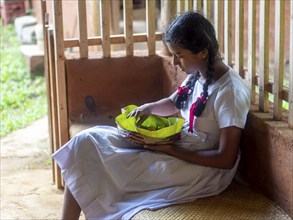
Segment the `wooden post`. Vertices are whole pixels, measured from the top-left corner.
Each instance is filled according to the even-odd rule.
[[[251,103],[255,104],[255,95],[256,75],[256,1],[248,1],[248,79],[250,87],[251,93]]]
[[[91,2],[90,0],[91,6],[92,16],[92,20],[93,30],[94,36],[99,36],[100,34],[100,24],[99,20],[100,22],[98,15],[100,11],[99,7],[98,0],[92,0]]]
[[[275,53],[274,62],[275,60],[274,67],[274,81],[273,85],[274,103],[273,115],[275,120],[280,120],[282,116],[282,99],[280,98],[283,88],[284,65],[284,26],[285,18],[284,20],[285,14],[285,5],[284,1],[275,1],[275,48],[274,55]]]
[[[110,35],[115,35],[120,34],[120,29],[119,25],[120,17],[120,1],[114,0],[110,0],[110,12],[111,10],[110,19]],[[111,43],[111,51],[114,51],[121,50],[122,46],[123,45],[114,44],[113,46]]]
[[[51,93],[49,94],[50,98],[50,102],[52,107],[52,126],[53,134],[52,132],[53,142],[53,152],[57,151],[59,149],[60,145],[60,141],[59,136],[60,138],[58,113],[57,92],[57,82],[56,71],[55,58],[54,37],[54,33],[52,28],[48,28],[48,58],[50,69],[50,89]],[[63,187],[62,184],[61,170],[58,166],[55,161],[54,161],[52,165],[53,169],[53,173],[54,177],[53,180],[56,184],[59,189]]]
[[[243,69],[244,63],[244,17],[244,4],[243,0],[236,0],[238,1],[235,1],[236,14],[235,12],[236,17],[235,22],[236,23],[235,28],[235,69],[241,76],[242,78],[246,77],[243,75],[245,74]]]
[[[156,51],[156,43],[155,39],[156,25],[156,17],[155,4],[155,0],[146,0],[146,11],[147,17],[146,21],[147,25],[148,47],[149,55],[154,55]]]
[[[220,0],[215,0],[214,3],[214,25],[217,38],[219,45],[219,51],[223,51],[223,38],[222,21],[223,8],[222,1]]]
[[[104,57],[109,57],[111,56],[110,43],[110,5],[110,1],[106,0],[100,0],[101,8],[100,6],[101,11],[100,12],[102,24],[101,31],[102,39],[102,43],[103,53]]]
[[[59,119],[60,139],[61,146],[67,142],[69,137],[68,132],[67,108],[66,85],[65,68],[64,45],[63,23],[62,4],[62,0],[57,0],[53,2],[54,20],[54,35],[55,45],[54,43],[55,49],[55,63],[57,79],[58,81],[57,85],[58,103]]]
[[[231,20],[232,10],[232,1],[224,1],[224,58],[227,64],[231,66],[232,66],[232,24]]]
[[[56,151],[69,140],[68,117],[67,107],[66,84],[65,68],[64,45],[63,25],[62,10],[62,0],[55,0],[53,3],[54,27],[54,35],[55,45],[54,43],[55,49],[55,66],[57,85],[56,83],[57,93],[57,100],[58,118],[59,140],[59,147],[58,145]],[[58,181],[56,186],[61,189],[62,185]]]
[[[290,4],[290,42],[290,49],[289,64],[290,62],[289,72],[290,76],[289,77],[289,100],[288,98],[289,106],[289,115],[288,119],[289,127],[293,129],[293,39],[292,41],[293,35],[293,1],[291,1]]]
[[[176,15],[177,7],[176,1],[162,0],[161,3],[161,22],[162,32],[165,32],[166,29],[172,20],[175,19]],[[171,55],[167,47],[163,41],[162,54],[165,55]]]
[[[260,111],[267,112],[268,112],[268,108],[269,98],[268,94],[269,74],[269,28],[270,6],[270,1],[260,1],[260,17],[259,38],[259,74],[260,78],[259,87],[259,107]]]
[[[93,0],[88,2],[91,4],[91,15],[92,13],[91,19],[90,21],[92,26],[93,32],[93,33],[95,37],[100,36],[100,20],[98,15],[100,11],[99,7],[98,0]],[[98,51],[99,49],[99,47],[97,46],[93,46],[92,49]]]
[[[176,8],[177,6],[177,12],[180,13],[184,12],[185,10],[185,4],[184,0],[177,0]],[[167,0],[161,0],[164,1],[169,1]],[[171,3],[171,1],[168,2]],[[174,1],[175,2],[176,4],[176,1]]]
[[[203,1],[203,13],[205,17],[209,20],[211,20],[211,1]]]
[[[126,55],[128,56],[132,56],[133,54],[134,47],[133,46],[133,1],[131,0],[123,0],[123,4],[124,8],[123,12],[124,20],[124,29],[125,43]]]
[[[191,11],[193,8],[193,1],[191,0],[185,0],[185,11]]]
[[[114,0],[110,0],[110,6],[111,12],[110,16],[111,24],[111,34],[115,35],[116,34],[120,34],[119,22],[120,20],[120,1]]]
[[[79,42],[80,54],[80,58],[88,58],[88,49],[87,34],[87,30],[86,7],[86,1],[78,1],[78,12],[79,30]]]
[[[54,132],[52,124],[52,111],[53,113],[51,98],[51,93],[52,93],[51,89],[51,85],[50,74],[51,72],[48,53],[49,46],[48,41],[48,35],[49,21],[48,17],[46,1],[42,0],[41,2],[42,16],[43,31],[44,41],[44,62],[45,60],[44,67],[44,73],[46,81],[46,90],[47,96],[48,114],[47,112],[48,120],[48,128],[50,145],[51,155],[54,151],[54,147],[53,134]],[[51,159],[52,168],[53,174],[53,182],[55,182],[55,165],[52,157]]]
[[[193,10],[195,11],[199,11],[199,13],[202,9],[202,0],[193,0]]]

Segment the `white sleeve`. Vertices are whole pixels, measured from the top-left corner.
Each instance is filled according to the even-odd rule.
[[[250,94],[246,87],[240,85],[236,87],[230,84],[231,85],[226,86],[219,91],[216,98],[214,107],[215,115],[219,125],[219,128],[222,128],[232,126],[236,126],[240,128],[244,128],[245,126],[247,116],[250,106]]]

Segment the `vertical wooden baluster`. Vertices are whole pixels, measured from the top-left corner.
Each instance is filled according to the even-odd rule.
[[[185,0],[185,11],[191,11],[193,7],[193,4],[192,0]]]
[[[281,92],[282,94],[283,87],[284,65],[284,26],[285,18],[284,20],[285,14],[285,5],[284,1],[275,1],[275,46],[274,55],[275,53],[274,62],[274,81],[273,85],[274,103],[273,115],[275,120],[280,120],[282,116],[282,100],[280,97]]]
[[[111,47],[110,40],[110,1],[108,0],[100,0],[100,14],[101,18],[100,19],[102,24],[101,27],[101,31],[102,45],[103,53],[104,57],[110,57],[111,55],[111,50],[110,45]]]
[[[114,0],[109,0],[110,2],[110,35],[115,35],[120,34],[120,29],[119,25],[120,19],[120,1]],[[111,47],[111,51],[118,51],[122,49],[122,45],[118,44],[112,44]]]
[[[99,17],[100,9],[99,10],[100,4],[99,5],[98,0],[92,0],[94,1],[89,1],[91,9],[91,18],[90,20],[93,32],[93,34],[95,37],[100,36],[100,21]],[[97,51],[99,50],[99,46],[93,46],[92,49]]]
[[[164,33],[165,30],[173,19],[176,17],[177,7],[177,3],[176,1],[162,0],[161,1],[161,28]],[[167,47],[163,41],[162,54],[167,55],[171,55]]]
[[[259,87],[259,105],[260,111],[267,112],[268,112],[268,104],[269,102],[268,89],[267,89],[269,81],[269,28],[270,6],[270,1],[260,1],[260,12],[259,43],[259,80],[260,78]]]
[[[177,12],[180,13],[184,12],[185,10],[185,2],[184,1],[186,0],[177,0]]]
[[[293,1],[291,1],[290,4],[290,52],[289,61],[290,65],[289,70],[289,101],[289,115],[288,119],[289,127],[292,128],[293,128],[293,39],[292,41],[293,37]]]
[[[48,106],[48,128],[50,144],[50,154],[54,153],[54,142],[53,138],[54,132],[54,128],[52,125],[53,118],[52,113],[53,112],[51,94],[52,94],[51,87],[52,82],[50,78],[51,68],[50,70],[49,55],[48,51],[49,49],[48,38],[49,18],[48,19],[49,14],[47,12],[47,7],[46,2],[47,1],[43,0],[41,1],[42,17],[43,30],[44,42],[44,62],[45,60],[44,67],[44,73],[46,81],[47,104]],[[53,181],[54,183],[55,181],[55,164],[53,159],[51,158],[52,173]]]
[[[79,42],[80,54],[80,58],[88,58],[88,53],[87,30],[87,18],[86,5],[86,1],[80,0],[78,2],[78,12],[79,30]]]
[[[98,0],[92,0],[94,1],[90,1],[91,7],[91,9],[92,13],[91,11],[92,20],[93,32],[94,36],[99,36],[100,34],[100,20],[98,16],[100,12],[100,6],[98,2]]]
[[[255,104],[255,87],[256,81],[255,83],[256,77],[256,1],[248,1],[248,79],[250,87],[251,93],[251,103]]]
[[[203,13],[205,17],[209,20],[211,20],[211,1],[203,1]]]
[[[124,27],[125,43],[126,55],[128,56],[132,56],[133,54],[133,1],[131,0],[124,0],[123,3],[124,8],[123,12],[124,20]]]
[[[62,4],[62,0],[56,0],[53,7],[54,13],[54,22],[55,30],[54,35],[55,45],[55,57],[56,73],[58,80],[57,86],[58,96],[58,101],[59,121],[60,135],[61,133],[60,140],[61,145],[65,144],[68,140],[68,125],[67,108],[66,85],[65,66],[64,45],[63,22]]]
[[[147,23],[147,27],[148,45],[148,49],[149,55],[154,55],[156,51],[156,43],[155,39],[156,25],[156,15],[155,4],[155,0],[146,0],[146,8],[147,20],[146,18]]]
[[[231,66],[232,66],[232,23],[231,19],[232,13],[232,1],[224,1],[224,58],[227,64]]]
[[[238,1],[235,1],[236,14],[235,12],[236,17],[235,22],[235,69],[244,79],[244,76],[245,78],[243,69],[244,63],[244,30],[244,4],[243,0],[236,0]]]
[[[54,36],[54,34],[53,29],[49,28],[48,31],[48,46],[49,64],[50,68],[51,66],[50,73],[50,81],[52,82],[50,85],[50,90],[52,91],[50,95],[51,96],[52,114],[53,139],[53,152],[56,152],[59,148],[61,146],[59,137],[60,137],[59,127],[58,110],[57,95],[58,97],[57,84],[56,70],[55,59]],[[55,161],[54,161],[53,165],[54,169],[53,171],[54,175],[54,181],[59,189],[62,188],[62,182],[61,171]]]
[[[223,43],[223,38],[222,21],[222,15],[223,11],[222,2],[221,0],[215,0],[214,3],[214,24],[215,30],[219,45],[219,51],[222,51]]]
[[[57,146],[56,150],[66,143],[69,139],[68,124],[68,119],[67,100],[65,68],[64,45],[63,23],[62,0],[55,0],[53,3],[54,26],[55,28],[54,34],[55,46],[54,50],[55,54],[55,68],[56,76],[57,84],[56,82],[57,94],[57,98],[58,118],[59,140],[59,146]],[[60,170],[57,170],[57,187],[62,189],[62,179],[61,175]]]
[[[193,0],[193,10],[196,11],[201,11],[202,9],[202,0]]]
[[[110,20],[111,26],[110,24],[111,30],[111,34],[116,35],[116,34],[120,34],[120,29],[119,25],[120,17],[120,1],[114,0],[110,0],[110,9],[111,13],[110,16]]]

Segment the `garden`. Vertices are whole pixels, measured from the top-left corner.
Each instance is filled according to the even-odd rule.
[[[46,87],[44,74],[32,77],[26,65],[25,60],[20,51],[19,48],[21,44],[18,38],[13,23],[2,28],[2,23],[0,20],[1,32],[1,41],[0,60],[1,64],[0,73],[0,109],[1,115],[0,122],[1,120],[0,139],[13,131],[24,127],[36,120],[47,114],[47,108]]]

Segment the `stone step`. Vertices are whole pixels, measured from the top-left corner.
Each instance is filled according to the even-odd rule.
[[[30,71],[32,77],[39,75],[43,75],[44,73],[44,51],[40,49],[38,45],[21,45],[20,48],[21,53],[24,57],[29,71]]]

